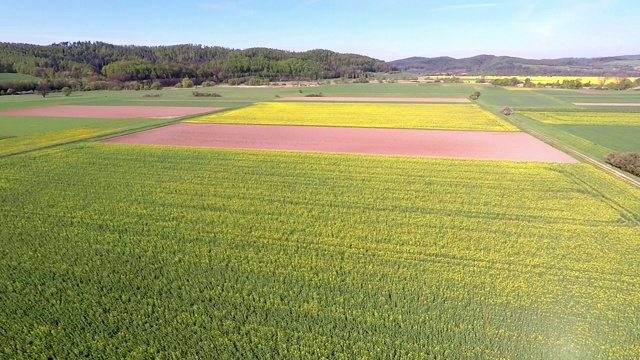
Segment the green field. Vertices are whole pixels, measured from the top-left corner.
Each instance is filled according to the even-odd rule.
[[[640,192],[586,165],[569,165],[383,157],[85,144],[0,159],[0,216],[3,220],[0,260],[2,304],[0,312],[4,330],[2,353],[5,358],[38,357],[167,357],[184,358],[204,353],[226,358],[293,357],[297,358],[476,357],[559,358],[631,357],[638,355],[639,251]]]
[[[101,138],[107,136],[112,136],[155,127],[176,122],[172,119],[120,119],[116,120],[96,119],[57,118],[18,117],[8,116],[0,118],[0,156],[4,156],[77,141]]]
[[[39,81],[40,79],[36,77],[29,75],[17,73],[0,73],[0,82],[11,81]]]
[[[585,94],[577,91],[567,90],[540,90],[544,93],[567,102],[570,103],[613,103],[617,102],[622,103],[640,103],[640,91],[596,91],[591,94]],[[597,107],[595,110],[598,111]]]
[[[522,111],[513,116],[514,120],[544,134],[551,136],[580,151],[599,160],[609,153],[619,151],[640,151],[640,111],[629,109],[625,112],[613,111],[602,111],[602,109],[593,109],[589,111],[582,110],[578,111]]]
[[[32,135],[45,132],[53,131],[66,130],[80,127],[93,126],[107,122],[103,119],[64,118],[37,117],[17,116],[2,116],[0,123],[0,136],[4,135],[11,136],[23,136]]]
[[[613,151],[631,151],[640,152],[640,126],[609,126],[566,125],[557,127],[562,130],[582,138],[610,149]]]
[[[181,121],[152,119],[112,120],[44,118],[1,116],[0,129],[0,359],[149,359],[225,358],[236,359],[636,359],[640,357],[640,190],[590,165],[446,159],[122,145],[95,143],[95,139]],[[214,87],[199,90],[222,94],[221,98],[194,98],[189,90],[162,89],[160,98],[143,98],[144,91],[94,92],[0,97],[0,110],[58,104],[178,106],[225,106],[242,114],[256,103],[320,92],[327,96],[466,97],[476,90],[483,94],[475,104],[504,120],[544,133],[599,159],[610,151],[638,149],[639,126],[626,126],[542,123],[523,115],[522,108],[573,116],[578,111],[613,113],[602,109],[581,109],[571,104],[574,98],[589,96],[573,91],[511,91],[495,86],[448,84],[350,84],[295,88]],[[631,103],[640,99],[640,92],[602,92]],[[505,104],[517,108],[509,118],[496,113]],[[625,110],[624,117],[634,117],[635,110]]]
[[[589,125],[620,126],[640,126],[640,111],[634,112],[601,112],[595,111],[578,111],[567,112],[557,111],[553,112],[541,111],[523,111],[519,113],[530,118],[546,124],[569,125]]]

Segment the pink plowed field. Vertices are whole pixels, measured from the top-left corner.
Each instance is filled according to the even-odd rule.
[[[110,139],[104,142],[114,143],[205,147],[274,150],[314,151],[319,152],[417,156],[481,159],[575,163],[575,159],[525,133],[517,132],[444,131],[438,130],[388,129],[319,127],[305,126],[277,126],[182,123]]]
[[[326,102],[398,102],[421,103],[470,103],[470,100],[465,98],[395,98],[391,97],[387,98],[381,97],[284,97],[279,99],[282,101],[303,101]]]
[[[0,115],[30,116],[45,117],[86,118],[120,119],[165,117],[169,118],[206,113],[220,110],[223,108],[211,107],[170,107],[148,106],[98,106],[76,105],[58,105],[54,106],[50,106],[0,111]]]

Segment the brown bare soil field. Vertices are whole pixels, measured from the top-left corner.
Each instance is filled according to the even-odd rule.
[[[211,112],[220,110],[223,108],[213,107],[170,107],[148,106],[99,106],[77,105],[58,105],[50,106],[0,111],[0,115],[30,116],[47,117],[88,118],[121,119],[138,118],[148,118],[157,117],[161,118],[185,116]]]
[[[471,101],[465,98],[397,98],[391,97],[387,98],[381,97],[284,97],[279,99],[281,101],[305,101],[328,102],[402,102],[425,103],[470,103]]]
[[[580,106],[597,106],[616,107],[618,106],[623,107],[640,107],[640,103],[573,103],[573,105]]]
[[[382,155],[392,155],[503,160],[553,162],[562,163],[576,163],[575,159],[526,133],[518,132],[445,131],[437,130],[387,129],[296,126],[280,126],[217,124],[199,124],[182,123],[110,139],[105,141],[110,143],[228,148],[274,150],[283,150]]]

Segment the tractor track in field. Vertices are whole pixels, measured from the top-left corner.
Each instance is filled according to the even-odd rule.
[[[509,119],[508,121],[531,135],[536,137],[563,150],[568,152],[597,167],[603,170],[609,174],[622,180],[640,189],[640,182],[625,174],[612,168],[593,158],[549,136],[536,131],[521,123]]]

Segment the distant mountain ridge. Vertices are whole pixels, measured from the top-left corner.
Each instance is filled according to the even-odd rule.
[[[445,56],[432,58],[420,57],[413,57],[387,62],[391,65],[405,71],[427,74],[476,75],[557,75],[592,76],[640,76],[640,55],[630,55],[590,58],[529,59],[506,56],[484,55],[478,55],[473,57],[457,59]]]

